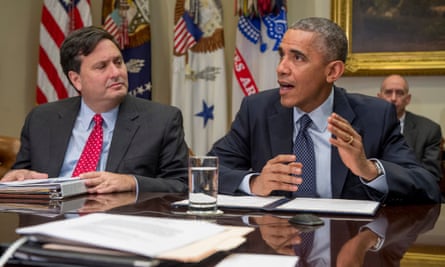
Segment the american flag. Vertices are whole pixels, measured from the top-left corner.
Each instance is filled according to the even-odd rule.
[[[116,9],[108,15],[105,19],[103,28],[110,33],[115,39],[119,44],[122,50],[124,50],[126,45],[128,45],[129,41],[128,36],[128,31],[127,27],[128,23],[126,20],[126,17],[122,18],[119,14],[119,11]]]
[[[175,26],[174,31],[174,49],[177,54],[183,54],[190,48],[194,46],[197,42],[202,37],[203,33],[196,24],[194,24],[193,20],[188,13],[189,12],[185,12],[178,21]]]
[[[73,30],[87,26],[92,25],[90,6],[90,0],[44,0],[42,10],[42,14],[40,28],[40,36],[39,59],[36,95],[36,100],[38,104],[49,102],[77,95],[77,93],[71,85],[63,73],[60,63],[60,58],[59,51],[62,43],[67,35]]]

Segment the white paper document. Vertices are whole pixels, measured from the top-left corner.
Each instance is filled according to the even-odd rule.
[[[271,266],[290,267],[295,267],[299,257],[297,256],[277,255],[257,254],[242,253],[238,254],[232,254],[223,259],[221,262],[216,265],[216,267],[222,267],[243,266],[267,267]]]
[[[15,231],[22,235],[31,235],[39,237],[49,237],[58,241],[68,243],[72,242],[76,243],[128,252],[149,257],[155,257],[161,254],[184,246],[192,243],[215,235],[224,231],[226,227],[203,221],[197,221],[124,215],[104,214],[97,213],[71,219],[47,223],[35,226],[19,228]]]

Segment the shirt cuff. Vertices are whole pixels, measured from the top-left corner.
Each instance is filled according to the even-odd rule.
[[[373,188],[378,191],[384,194],[386,194],[389,192],[386,174],[386,172],[383,166],[379,160],[374,158],[369,159],[372,160],[376,162],[376,164],[378,164],[383,171],[383,174],[377,177],[371,181],[369,182],[364,179],[361,176],[360,178],[361,182],[366,185]]]
[[[365,228],[369,229],[370,230],[378,236],[377,243],[369,250],[372,251],[376,251],[380,250],[384,243],[385,239],[385,234],[387,230],[388,226],[388,221],[385,217],[380,217],[368,224],[361,227],[359,231],[361,231]]]
[[[249,195],[253,195],[250,189],[250,179],[255,175],[259,175],[259,173],[248,173],[243,179],[241,183],[238,188],[241,191]]]
[[[136,199],[137,199],[139,191],[139,187],[137,178],[135,176],[131,176],[134,178],[136,185],[135,191],[136,193]]]

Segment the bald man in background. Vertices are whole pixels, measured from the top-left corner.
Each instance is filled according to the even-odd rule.
[[[440,125],[425,117],[414,114],[406,110],[406,106],[411,102],[411,95],[409,92],[409,85],[406,79],[400,75],[388,75],[383,81],[381,85],[380,91],[377,96],[395,105],[397,112],[397,116],[401,124],[401,132],[404,136],[409,146],[415,151],[416,157],[422,164],[424,168],[433,173],[439,182],[442,175],[440,164],[440,143],[442,138]]]

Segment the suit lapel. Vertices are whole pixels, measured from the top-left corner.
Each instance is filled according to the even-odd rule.
[[[292,146],[293,142],[292,138],[293,132],[293,127],[288,127],[289,124],[293,126],[293,118],[292,109],[282,107],[278,100],[270,112],[268,116],[268,120],[270,135],[270,139],[272,156],[275,156],[279,154],[287,154],[292,153]]]
[[[331,180],[333,198],[337,198],[341,196],[342,190],[347,177],[348,172],[348,168],[344,164],[341,159],[339,155],[337,147],[332,146],[331,151]],[[344,118],[351,123],[352,127],[360,134],[361,130],[354,124],[355,114],[348,101],[345,93],[341,88],[334,87],[334,112],[338,114]]]
[[[106,166],[106,170],[113,172],[117,171],[119,167],[122,160],[127,152],[129,146],[133,138],[139,127],[139,121],[138,123],[139,113],[135,107],[135,103],[131,103],[131,97],[127,96],[120,106],[118,116],[114,130],[109,153]]]
[[[66,103],[66,107],[64,110],[58,111],[53,122],[48,123],[48,127],[52,127],[49,131],[49,136],[47,137],[49,141],[49,159],[51,159],[48,163],[48,173],[50,177],[57,177],[60,172],[68,145],[72,132],[77,115],[79,111],[80,105],[80,97],[76,97],[78,98],[73,98],[73,100]]]

